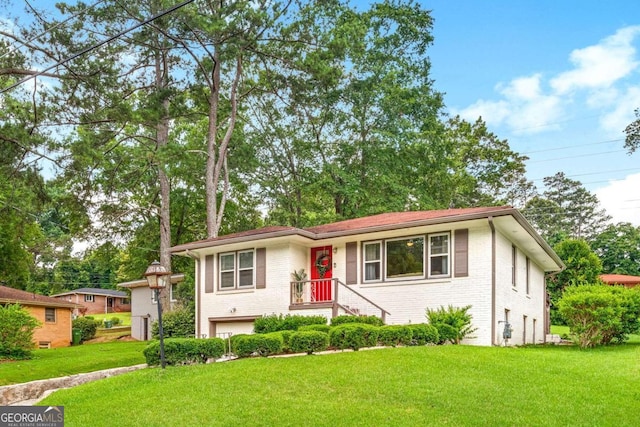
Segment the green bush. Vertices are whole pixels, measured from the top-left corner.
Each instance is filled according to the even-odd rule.
[[[582,285],[567,288],[558,303],[559,312],[567,322],[574,340],[583,348],[604,344],[608,344],[614,341],[621,342],[627,340],[627,334],[637,332],[640,327],[638,317],[640,313],[640,295],[637,290],[601,285]]]
[[[327,324],[327,320],[325,316],[316,315],[312,316],[293,315],[287,314],[286,316],[273,314],[271,315],[266,315],[256,319],[254,322],[254,333],[261,334],[286,330],[296,331],[301,326],[316,324]]]
[[[412,341],[413,332],[410,326],[406,325],[387,325],[379,327],[379,333],[378,340],[381,345],[387,346],[410,345]]]
[[[121,319],[117,317],[112,317],[112,318],[108,320],[110,320],[113,326],[117,326],[121,324]]]
[[[356,351],[360,348],[376,346],[378,341],[378,331],[379,327],[368,324],[346,323],[331,328],[329,336],[330,340],[330,346],[340,349],[345,349],[350,348]]]
[[[310,331],[299,331],[295,332],[291,335],[290,344],[291,352],[298,353],[304,352],[308,354],[315,352],[323,351],[327,349],[329,342],[329,337],[327,333],[319,331],[308,330]]]
[[[284,341],[281,333],[277,332],[276,333],[262,334],[244,334],[232,336],[231,340],[232,350],[238,357],[249,357],[255,355],[266,357],[270,355],[282,353]]]
[[[412,331],[412,338],[411,345],[417,345],[436,344],[440,343],[440,338],[439,333],[437,328],[432,325],[426,324],[414,324],[409,326]]]
[[[368,324],[376,326],[381,326],[385,324],[379,317],[375,316],[340,315],[331,319],[331,326],[336,326],[348,323],[353,323]]]
[[[98,327],[103,323],[97,320],[90,316],[86,316],[84,317],[79,317],[73,320],[72,324],[72,328],[79,329],[81,330],[81,341],[83,342],[94,338]]]
[[[164,313],[163,314],[163,334],[164,338],[193,338],[195,335],[195,311],[185,308],[183,308]],[[159,339],[159,330],[158,321],[152,323],[152,335],[154,339]]]
[[[34,345],[32,340],[34,331],[41,324],[36,318],[32,317],[28,311],[18,304],[10,304],[8,305],[0,305],[0,359],[30,359],[32,350]]]
[[[443,306],[437,309],[426,309],[426,315],[430,324],[434,326],[438,329],[440,343],[449,342],[456,344],[460,343],[462,339],[467,338],[478,328],[472,328],[472,317],[468,312],[473,306],[469,305],[461,308],[450,305],[446,308]]]
[[[297,330],[300,331],[319,331],[328,334],[331,327],[330,325],[326,324],[314,324],[312,325],[308,325],[302,326]]]
[[[200,363],[205,363],[210,359],[216,359],[222,356],[225,350],[225,342],[220,338],[198,339],[192,338],[167,338],[164,342],[165,361],[167,365],[180,365]],[[153,341],[143,351],[147,364],[151,366],[160,364],[160,345],[159,341]]]

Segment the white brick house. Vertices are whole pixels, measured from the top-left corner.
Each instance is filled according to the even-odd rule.
[[[176,246],[171,250],[174,255],[190,256],[196,260],[196,335],[203,336],[251,332],[253,319],[265,314],[322,314],[329,317],[349,312],[382,316],[387,324],[425,323],[425,309],[451,305],[459,307],[470,305],[476,332],[466,343],[480,345],[543,343],[548,326],[545,281],[545,273],[560,271],[565,265],[516,209],[509,207],[487,207],[430,211],[389,213],[302,229],[291,227],[269,227]],[[310,276],[303,280],[295,280],[291,274],[302,269]],[[511,339],[505,341],[503,335],[506,321],[512,329]]]

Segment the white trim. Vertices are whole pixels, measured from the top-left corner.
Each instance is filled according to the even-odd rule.
[[[426,269],[425,262],[425,247],[424,247],[426,240],[426,235],[422,234],[420,235],[406,236],[395,238],[385,240],[384,245],[385,252],[384,255],[384,275],[385,281],[392,282],[398,281],[409,280],[422,279],[426,277],[425,270]],[[408,240],[415,240],[417,239],[422,239],[423,245],[422,253],[421,257],[422,261],[422,272],[415,274],[389,277],[388,274],[388,243],[393,242]]]
[[[446,231],[448,232],[432,233],[427,235],[427,278],[440,278],[451,277],[452,263],[452,244],[451,231]],[[431,254],[431,239],[436,237],[440,237],[445,236],[447,237],[446,241],[447,247],[445,253]],[[431,274],[432,258],[443,258],[446,257],[446,262],[445,264],[447,269],[446,273],[436,274]]]

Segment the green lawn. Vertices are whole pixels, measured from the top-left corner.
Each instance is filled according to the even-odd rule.
[[[121,313],[97,314],[87,315],[97,320],[102,321],[105,319],[109,320],[115,317],[116,318],[120,319],[120,325],[127,326],[131,325],[131,312],[125,312]]]
[[[418,426],[422,425],[559,426],[626,426],[637,425],[637,415],[640,410],[640,344],[628,344],[585,351],[571,346],[535,346],[519,348],[452,346],[399,348],[286,358],[250,359],[207,365],[147,369],[55,392],[39,405],[65,405],[65,426],[113,426],[116,419],[119,426],[225,426],[234,425],[283,426]]]
[[[147,342],[130,341],[128,342],[115,342],[100,344],[85,344],[78,346],[53,349],[34,350],[32,360],[6,362],[0,363],[0,386],[9,384],[20,383],[41,379],[51,378],[118,367],[129,366],[146,363],[141,351],[147,346]]]

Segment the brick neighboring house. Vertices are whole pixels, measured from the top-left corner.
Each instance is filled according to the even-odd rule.
[[[54,298],[4,286],[0,286],[0,305],[19,304],[25,308],[29,313],[39,321],[42,325],[34,331],[33,341],[36,348],[53,348],[70,346],[72,341],[72,323],[73,311],[78,308],[77,304],[67,302]]]
[[[66,301],[84,306],[87,310],[80,313],[77,309],[74,314],[79,315],[104,314],[120,312],[130,312],[131,308],[130,299],[128,293],[121,291],[109,289],[93,288],[81,288],[51,296],[60,300]]]
[[[605,283],[609,285],[621,285],[630,288],[640,286],[640,276],[635,276],[619,274],[601,274],[600,279]]]

